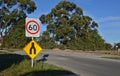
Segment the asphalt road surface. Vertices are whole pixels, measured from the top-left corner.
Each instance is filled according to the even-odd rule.
[[[44,50],[41,54],[38,55],[36,59],[39,59],[43,56],[41,55],[49,54],[49,56],[47,58],[47,62],[53,64],[64,67],[64,68],[72,71],[78,75],[79,76],[120,76],[120,60],[115,60],[100,58],[100,57],[96,55],[94,56],[95,55],[80,53],[81,54],[71,52],[67,52],[55,51],[47,50],[49,51]],[[20,54],[23,54],[23,52],[19,53],[21,52],[17,52]]]

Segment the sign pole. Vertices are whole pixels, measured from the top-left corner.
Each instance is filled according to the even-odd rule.
[[[34,59],[31,59],[31,67],[33,68]]]
[[[34,61],[35,60],[31,58],[31,67],[33,68]],[[34,39],[32,36],[32,41]]]
[[[34,41],[34,37],[39,37],[40,35],[40,23],[39,19],[31,18],[26,18],[25,28],[26,36],[27,37],[31,37],[32,40],[26,45],[23,49],[29,56],[31,59],[31,67],[35,66],[34,65],[34,58],[39,54],[37,53],[41,52],[42,48],[37,44],[38,43]]]

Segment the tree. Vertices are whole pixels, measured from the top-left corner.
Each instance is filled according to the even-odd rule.
[[[54,43],[59,42],[58,46],[59,45],[65,46],[63,47],[65,48],[81,49],[83,50],[87,49],[87,50],[89,49],[90,50],[103,49],[104,45],[104,41],[98,33],[97,29],[98,25],[95,21],[93,21],[91,17],[87,16],[84,15],[82,9],[75,4],[71,2],[64,0],[62,1],[56,5],[56,7],[51,10],[51,12],[46,15],[44,13],[40,18],[40,19],[42,23],[47,25],[47,29],[46,32],[47,32],[51,35],[49,35],[54,41]]]
[[[120,43],[118,43],[115,45],[119,47],[117,48],[120,48]]]
[[[112,48],[113,48],[111,44],[107,43],[105,43],[105,49],[108,50],[112,50]]]
[[[118,50],[120,47],[120,43],[115,43],[113,49]]]
[[[24,28],[23,27],[25,23],[24,20],[27,16],[27,14],[31,14],[36,8],[35,3],[31,0],[0,0],[0,33],[2,40],[3,38],[3,43],[6,43],[7,40],[9,43],[4,45],[6,45],[6,46],[10,44],[12,44],[8,47],[13,46],[15,46],[20,45],[16,43],[19,42],[17,43],[21,42],[22,44],[22,37],[24,40],[23,34],[24,36],[24,31],[23,33]],[[20,40],[21,41],[16,41],[16,39]],[[20,34],[19,35],[19,36],[16,35]],[[15,43],[14,41],[15,38]],[[23,23],[20,23],[21,22]],[[19,25],[20,24],[22,25]],[[19,38],[21,39],[18,39]]]
[[[26,18],[27,14],[26,16],[26,13],[30,14],[32,12],[36,9],[36,7],[33,1],[29,0],[1,0],[0,3],[0,8],[1,6],[0,13],[0,28],[1,36],[3,37],[4,34],[8,33],[9,28],[13,25],[14,25],[20,20]]]
[[[26,38],[25,33],[24,27],[25,28],[24,22],[25,24],[25,19],[20,19],[22,20],[19,20],[15,26],[11,27],[8,34],[6,34],[6,36],[4,38],[4,42],[3,47],[8,48],[22,48],[32,39],[30,38]]]
[[[55,47],[54,42],[54,41],[51,37],[50,39],[49,33],[45,31],[46,32],[43,32],[42,36],[40,38],[39,43],[43,48],[47,49],[51,49]]]

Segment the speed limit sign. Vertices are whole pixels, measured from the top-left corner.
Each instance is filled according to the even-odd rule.
[[[25,29],[26,33],[26,37],[39,37],[40,33],[40,23],[39,19],[27,18],[26,19]]]

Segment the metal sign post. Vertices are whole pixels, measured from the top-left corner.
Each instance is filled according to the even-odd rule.
[[[31,67],[33,68],[34,63],[34,59],[31,59]]]
[[[39,19],[30,18],[26,18],[26,22],[25,27],[26,37],[32,37],[32,41],[31,41],[22,49],[27,53],[25,54],[29,54],[28,55],[31,59],[31,67],[35,66],[34,65],[34,59],[39,53],[39,51],[40,53],[42,49],[37,43],[34,39],[33,37],[39,37],[40,35],[40,24],[38,23],[40,23]]]
[[[33,68],[34,63],[34,59],[31,58],[31,67]],[[32,41],[34,39],[32,36]]]

